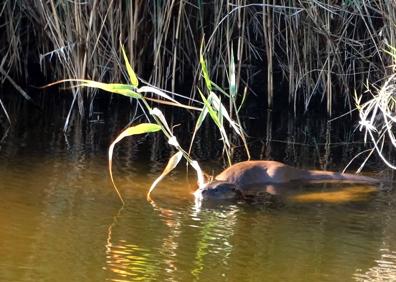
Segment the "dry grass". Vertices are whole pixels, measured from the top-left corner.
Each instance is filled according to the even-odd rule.
[[[396,5],[394,1],[381,0],[305,1],[290,0],[254,1],[239,0],[201,1],[142,1],[97,1],[59,1],[51,0],[17,1],[3,0],[0,5],[0,35],[2,42],[10,42],[0,46],[3,70],[15,77],[28,79],[29,63],[40,61],[42,71],[49,81],[65,78],[82,78],[109,82],[120,81],[125,76],[120,67],[120,41],[124,44],[135,71],[151,84],[175,92],[189,84],[191,88],[190,97],[196,97],[196,86],[200,84],[199,53],[199,44],[205,36],[207,44],[204,55],[207,60],[210,77],[219,85],[225,86],[229,85],[228,67],[231,63],[231,53],[235,54],[235,80],[239,91],[255,80],[261,81],[268,106],[272,107],[278,84],[273,80],[280,77],[279,71],[288,85],[290,102],[295,108],[303,106],[306,111],[313,97],[318,96],[326,103],[328,115],[332,113],[335,105],[352,109],[351,93],[354,89],[361,90],[366,80],[373,82],[386,75],[389,56],[382,52],[385,44],[396,45]],[[91,111],[90,105],[96,95],[94,90],[83,96],[78,88],[73,88],[74,99],[71,108],[77,105],[82,116]],[[241,100],[241,90],[237,99]]]

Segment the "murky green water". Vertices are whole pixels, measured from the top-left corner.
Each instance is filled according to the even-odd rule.
[[[127,203],[123,210],[111,186],[107,171],[106,151],[111,135],[118,131],[113,120],[104,123],[91,123],[81,128],[74,126],[66,136],[61,133],[62,124],[44,119],[32,119],[26,118],[22,126],[15,126],[6,133],[3,125],[0,146],[0,281],[264,281],[396,281],[396,196],[393,192],[361,193],[356,198],[354,192],[365,187],[344,185],[297,187],[283,204],[276,207],[247,203],[234,203],[197,209],[191,194],[194,188],[192,176],[188,177],[182,167],[163,182],[153,196],[155,204],[148,203],[145,199],[148,187],[160,172],[169,151],[147,138],[123,144],[115,154],[115,176]],[[297,157],[288,148],[271,145],[276,154],[285,151],[289,161]],[[327,202],[328,196],[320,197],[320,193],[336,192],[335,200]],[[297,200],[291,196],[311,194],[311,198]],[[312,163],[302,162],[301,166],[312,167]],[[310,159],[315,158],[314,150],[308,149],[313,155]],[[347,198],[344,190],[352,191]],[[143,150],[146,144],[151,144],[149,149]]]

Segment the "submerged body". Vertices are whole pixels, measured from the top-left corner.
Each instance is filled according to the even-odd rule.
[[[198,190],[196,194],[200,195],[202,198],[215,199],[232,199],[243,195],[245,188],[257,185],[265,185],[286,184],[295,181],[302,181],[306,182],[317,181],[338,181],[358,183],[370,183],[372,184],[380,182],[378,180],[370,177],[358,175],[328,171],[298,169],[276,161],[245,161],[233,165],[216,176],[214,181],[208,184],[203,188]]]

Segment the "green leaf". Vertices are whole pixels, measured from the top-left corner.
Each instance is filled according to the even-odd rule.
[[[114,83],[104,83],[88,80],[75,80],[82,82],[81,86],[89,87],[94,88],[101,89],[105,91],[126,96],[131,98],[140,99],[142,98],[142,95],[138,93],[134,90],[132,86],[126,84]]]
[[[180,151],[179,151],[170,158],[167,164],[167,165],[162,173],[152,184],[147,194],[147,200],[151,201],[150,195],[151,193],[162,179],[174,169],[180,161],[183,155],[184,154]]]
[[[242,136],[242,133],[237,124],[234,120],[233,121],[228,113],[228,112],[224,106],[221,102],[218,96],[216,95],[212,92],[211,95],[212,98],[211,101],[214,108],[218,113],[228,121],[236,133],[240,136]]]
[[[229,68],[229,72],[230,78],[229,76],[230,90],[230,96],[234,101],[237,93],[236,79],[235,72],[235,65],[233,51],[231,47],[231,60]]]
[[[211,118],[218,128],[220,132],[225,145],[229,148],[230,148],[230,144],[226,133],[223,124],[223,117],[222,112],[218,111],[218,109],[214,109],[211,105],[213,105],[214,104],[213,99],[218,99],[216,95],[212,92],[211,91],[207,100],[199,89],[198,90],[204,103],[204,107],[206,107],[208,111]]]
[[[135,126],[130,127],[126,129],[122,132],[117,137],[112,143],[109,148],[108,152],[109,168],[110,177],[114,188],[122,203],[124,204],[124,201],[116,185],[115,184],[114,179],[112,173],[112,159],[114,147],[116,144],[124,138],[128,136],[141,134],[155,132],[161,130],[161,126],[157,124],[149,123],[143,123]]]
[[[206,86],[210,92],[212,89],[211,82],[206,65],[206,62],[203,55],[203,40],[200,49],[200,61],[202,72],[205,82]]]
[[[123,45],[121,45],[121,48],[122,52],[126,67],[131,84],[135,87],[138,87],[139,81],[138,83],[138,79],[130,64],[127,56],[124,49]]]
[[[211,96],[207,97],[209,98],[207,100],[199,88],[198,91],[204,104],[204,109],[206,108],[210,115],[213,121],[215,122],[216,126],[221,127],[221,125],[220,120],[219,120],[216,112],[212,107],[210,102],[211,98]]]

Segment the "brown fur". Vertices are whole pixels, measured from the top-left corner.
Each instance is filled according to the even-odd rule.
[[[373,178],[364,176],[351,174],[328,171],[312,170],[298,169],[276,161],[246,161],[237,163],[226,169],[215,177],[215,180],[232,183],[240,187],[253,184],[266,184],[287,183],[293,181],[329,181],[333,180],[350,182],[371,183],[378,183],[379,181]]]

